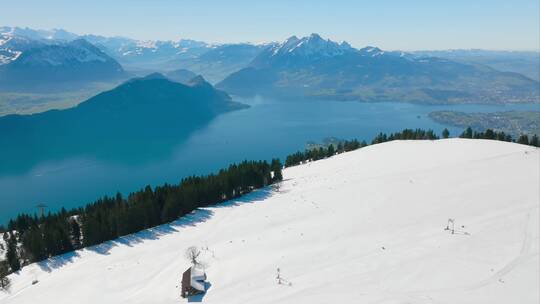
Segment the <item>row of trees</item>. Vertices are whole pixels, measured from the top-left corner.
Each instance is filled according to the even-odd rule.
[[[355,150],[369,145],[364,141],[360,142],[355,139],[350,141],[345,141],[339,142],[336,149],[332,143],[326,147],[321,147],[318,149],[308,149],[304,151],[299,151],[286,157],[285,164],[286,167],[294,166],[306,162],[313,161],[332,156],[333,155]],[[389,134],[379,133],[371,142],[371,144],[375,144],[395,140],[414,140],[427,139],[432,140],[440,138],[431,130],[414,129],[404,129],[403,131]],[[448,137],[448,130],[443,131],[443,136]]]
[[[521,144],[539,147],[540,141],[538,135],[535,134],[530,137],[526,134],[520,135],[515,141],[510,134],[506,134],[502,132],[495,131],[491,129],[488,129],[483,132],[474,131],[469,127],[459,136],[462,138],[487,139],[511,142],[515,142]]]
[[[338,143],[336,148],[332,143],[326,147],[320,147],[317,149],[308,149],[304,151],[299,151],[286,157],[285,166],[286,167],[297,165],[308,160],[313,161],[329,157],[337,153],[341,153],[355,150],[368,145],[365,141],[360,142],[355,139],[350,141],[342,141]]]
[[[10,221],[7,228],[8,232],[4,234],[7,249],[6,260],[11,272],[19,270],[22,264],[35,262],[80,248],[94,245],[145,229],[173,221],[191,212],[197,208],[211,205],[225,201],[282,180],[282,165],[279,159],[273,159],[270,163],[263,161],[245,161],[239,164],[234,164],[214,174],[184,178],[178,185],[163,185],[153,189],[149,186],[126,197],[119,194],[113,197],[106,196],[84,207],[68,211],[64,210],[41,217],[23,214]]]
[[[332,143],[326,147],[321,147],[317,149],[308,149],[304,151],[299,151],[286,157],[285,166],[288,167],[298,165],[306,162],[313,161],[328,157],[337,154],[358,149],[368,145],[365,141],[352,140],[339,142],[336,149]],[[528,134],[522,135],[515,141],[511,135],[489,129],[482,132],[473,131],[469,126],[460,136],[462,138],[487,139],[505,141],[539,147],[539,139],[537,135],[533,135],[529,138]],[[394,140],[435,140],[440,138],[433,130],[413,129],[404,129],[403,131],[389,134],[379,133],[370,143],[375,144],[382,143]],[[450,134],[449,130],[445,128],[441,134],[443,138],[449,138]]]

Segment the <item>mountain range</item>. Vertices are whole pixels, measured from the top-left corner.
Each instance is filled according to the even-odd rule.
[[[385,51],[375,47],[354,48],[346,42],[336,42],[325,39],[316,34],[300,38],[293,36],[283,42],[257,45],[244,43],[217,45],[186,39],[175,41],[144,41],[121,37],[107,37],[92,35],[78,35],[62,30],[35,30],[24,28],[0,27],[0,90],[45,90],[57,87],[75,89],[78,83],[116,81],[138,75],[158,71],[165,72],[170,79],[174,79],[174,71],[191,72],[176,80],[184,83],[195,75],[200,74],[223,90],[236,95],[261,95],[342,100],[375,101],[395,101],[429,103],[485,103],[536,102],[540,101],[539,82],[517,73],[500,71],[481,63],[459,59],[453,60],[443,52],[439,58],[426,53],[408,53],[397,51]]]
[[[127,70],[137,74],[159,71],[165,72],[178,69],[187,69],[203,76],[211,82],[215,83],[222,80],[231,73],[239,70],[249,64],[266,45],[256,45],[247,43],[227,44],[209,44],[204,42],[188,39],[181,39],[176,41],[144,40],[139,40],[122,37],[107,37],[96,35],[79,35],[59,29],[47,30],[36,30],[27,28],[11,27],[0,27],[0,65],[5,65],[17,59],[21,54],[30,49],[52,44],[62,44],[79,39],[83,39],[91,43],[102,52],[115,60]]]
[[[324,39],[315,33],[308,37],[298,38],[294,36],[279,44],[273,45],[262,52],[245,68],[229,76],[217,86],[231,94],[244,95],[264,95],[364,101],[399,101],[429,103],[521,102],[539,102],[539,83],[520,74],[498,71],[486,66],[461,63],[435,57],[419,57],[401,52],[387,52],[375,47],[356,49],[344,42],[339,43]]]
[[[254,45],[252,44],[242,43],[240,44],[229,44],[216,46],[212,47],[207,51],[193,58],[184,58],[170,62],[169,65],[175,67],[187,69],[202,75],[212,83],[216,83],[224,79],[229,75],[240,70],[248,65],[258,54],[269,46],[269,44]]]
[[[123,37],[107,37],[92,35],[84,35],[80,37],[94,44],[103,51],[109,54],[127,68],[136,70],[157,69],[165,69],[170,68],[170,63],[175,61],[192,59],[209,50],[211,46],[203,42],[187,39],[181,39],[177,41],[150,41],[136,40]]]
[[[53,88],[66,88],[81,83],[95,81],[103,81],[125,77],[126,73],[118,62],[84,39],[78,39],[67,42],[59,41],[49,41],[33,40],[17,37],[4,37],[0,43],[4,55],[3,60],[4,64],[0,65],[0,89],[23,90],[49,90]]]
[[[424,51],[418,51],[412,52],[415,56],[426,57],[438,57],[469,64],[479,64],[488,66],[501,71],[515,72],[526,76],[535,80],[540,81],[540,55],[538,51],[498,51],[475,49],[454,49],[452,50]]]

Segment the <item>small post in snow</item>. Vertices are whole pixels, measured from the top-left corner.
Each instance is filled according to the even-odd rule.
[[[453,235],[455,231],[455,219],[449,218],[445,230],[450,230]]]
[[[282,279],[280,273],[280,269],[278,266],[277,270],[277,274],[276,279],[279,285],[283,284],[282,283]]]

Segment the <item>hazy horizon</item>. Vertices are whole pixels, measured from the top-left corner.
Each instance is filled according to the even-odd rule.
[[[540,51],[540,6],[537,0],[521,0],[518,6],[515,2],[478,0],[473,3],[462,0],[446,3],[418,0],[406,2],[386,0],[375,3],[359,1],[311,1],[303,0],[290,3],[284,0],[278,0],[271,3],[254,3],[238,0],[226,2],[185,0],[181,1],[167,0],[150,1],[140,0],[121,0],[110,2],[99,0],[88,3],[75,3],[65,0],[55,0],[44,2],[36,0],[28,0],[15,3],[4,4],[0,14],[0,20],[7,26],[28,27],[34,29],[49,29],[58,28],[78,34],[92,34],[110,37],[121,36],[139,40],[169,40],[190,39],[219,44],[244,42],[257,43],[282,41],[291,36],[305,36],[316,32],[326,39],[348,42],[355,47],[374,46],[387,50],[422,51],[460,49],[476,49],[500,51]]]
[[[314,34],[319,34],[324,40],[328,39],[339,42],[344,41],[349,42],[354,48],[359,48],[371,46],[378,47],[384,50],[393,51],[427,52],[446,51],[472,51],[479,50],[477,51],[523,52],[540,52],[540,49],[498,49],[476,48],[456,48],[434,49],[394,49],[382,48],[377,45],[355,45],[347,40],[338,40],[314,32],[303,35],[296,34],[292,34],[284,39],[275,41],[226,41],[220,42],[208,41],[191,37],[180,37],[177,39],[141,39],[124,35],[119,35],[109,36],[109,35],[91,32],[85,33],[78,33],[65,28],[35,28],[22,25],[12,25],[0,24],[0,27],[25,28],[33,30],[42,30],[46,31],[61,30],[81,36],[86,35],[93,35],[106,37],[110,38],[117,37],[143,41],[176,41],[184,39],[198,41],[216,45],[244,43],[254,44],[277,43],[285,41],[288,37],[296,36],[300,38]]]

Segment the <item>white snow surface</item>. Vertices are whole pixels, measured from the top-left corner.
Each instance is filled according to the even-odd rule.
[[[0,293],[0,303],[186,303],[180,296],[180,276],[189,266],[183,252],[192,245],[203,247],[209,291],[197,300],[206,303],[444,303],[540,303],[539,257],[540,155],[538,148],[504,142],[481,140],[449,139],[434,141],[397,141],[375,145],[327,159],[286,169],[280,192],[264,188],[237,200],[213,207],[201,209],[178,221],[97,246],[26,267],[18,273],[10,275],[13,284],[9,293]],[[448,218],[455,218],[456,234],[445,231]],[[277,267],[284,284],[276,284]]]

